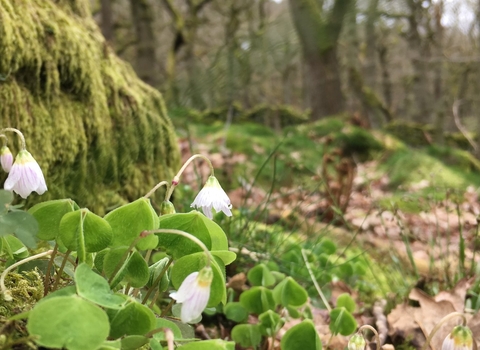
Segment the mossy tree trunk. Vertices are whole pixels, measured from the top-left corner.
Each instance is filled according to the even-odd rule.
[[[289,0],[293,21],[301,42],[303,51],[303,56],[307,71],[307,76],[309,81],[307,91],[312,112],[312,119],[317,120],[329,115],[333,115],[344,111],[345,101],[341,88],[341,83],[339,67],[339,61],[337,53],[338,41],[346,12],[353,3],[353,0],[335,0],[330,11],[325,11],[320,3],[314,0]]]
[[[69,197],[99,213],[145,194],[158,181],[168,179],[179,165],[179,152],[172,124],[167,115],[162,97],[159,92],[141,81],[130,66],[122,61],[112,52],[91,16],[88,0],[55,1],[51,0],[22,1],[18,0],[0,0],[0,74],[3,78],[0,82],[0,127],[16,127],[25,133],[28,148],[40,164],[45,174],[49,191],[41,197],[33,195],[29,198],[30,203],[47,199]]]

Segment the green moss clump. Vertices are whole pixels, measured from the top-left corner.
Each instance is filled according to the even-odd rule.
[[[422,147],[431,144],[431,135],[433,135],[434,129],[433,127],[428,125],[424,125],[417,123],[401,121],[395,121],[385,126],[385,131],[393,135],[409,146],[418,147]]]
[[[30,1],[0,0],[0,116],[2,121],[0,127],[16,127],[25,133],[28,148],[40,164],[45,174],[49,191],[41,197],[33,195],[29,198],[29,204],[42,200],[64,197],[69,197],[101,214],[106,207],[115,206],[143,195],[157,182],[169,178],[179,163],[179,155],[176,138],[160,93],[138,79],[131,67],[114,55],[91,16],[88,0],[44,0]]]

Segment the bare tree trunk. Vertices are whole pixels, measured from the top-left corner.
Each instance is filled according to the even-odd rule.
[[[152,86],[156,86],[159,82],[158,75],[158,71],[156,67],[155,38],[153,27],[153,12],[148,0],[130,0],[133,23],[137,40],[137,48],[135,65],[135,69],[139,77],[144,81]]]
[[[408,18],[409,26],[408,36],[409,48],[413,56],[412,59],[412,64],[414,72],[413,77],[413,81],[411,86],[416,105],[416,107],[413,113],[414,119],[419,122],[431,122],[431,112],[429,103],[430,99],[430,86],[428,82],[427,72],[429,67],[426,61],[428,57],[428,51],[423,42],[418,29],[418,18],[421,18],[421,14],[422,8],[421,1],[415,0],[406,0],[407,4],[410,10],[410,14]]]
[[[393,99],[392,96],[392,86],[390,73],[388,63],[388,50],[386,44],[380,41],[378,47],[379,62],[380,64],[382,88],[383,93],[383,97],[386,107],[390,110],[392,110],[392,103]]]
[[[477,121],[477,133],[476,138],[477,146],[475,154],[478,159],[480,159],[480,122]],[[479,30],[480,32],[480,0],[478,0],[477,7],[477,19],[476,17],[477,30]],[[480,73],[479,75],[477,71],[477,77],[479,85],[480,87]],[[479,52],[480,54],[480,36],[478,36],[478,40],[479,40],[478,44]]]
[[[342,27],[345,15],[352,2],[351,0],[335,0],[332,10],[328,14],[324,14],[322,9],[315,0],[289,0],[290,8],[294,24],[302,44],[303,54],[309,80],[307,92],[312,110],[312,119],[317,120],[329,115],[335,115],[345,110],[345,100],[341,90],[341,84],[337,52],[338,40]]]
[[[101,30],[103,35],[108,42],[112,43],[114,39],[114,34],[112,16],[112,7],[111,0],[101,0]]]
[[[375,31],[375,23],[377,22],[379,15],[378,17],[377,11],[379,0],[370,0],[367,12],[367,18],[365,26],[365,38],[366,42],[365,55],[365,64],[363,68],[365,82],[368,87],[375,90],[377,77],[376,73],[377,71],[376,66],[377,42],[376,44],[377,38]]]
[[[435,143],[444,144],[444,131],[446,115],[446,101],[444,97],[443,80],[444,71],[443,66],[443,61],[439,60],[435,65],[434,72],[434,90],[435,112],[435,118],[434,122],[435,130]],[[435,25],[434,44],[436,56],[442,57],[444,30],[443,26],[441,22],[443,14],[443,0],[441,0],[435,4]]]

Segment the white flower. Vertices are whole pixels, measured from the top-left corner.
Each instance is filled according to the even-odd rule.
[[[17,155],[14,163],[5,182],[4,187],[5,190],[12,190],[18,194],[23,198],[27,198],[34,190],[40,195],[47,191],[47,187],[45,181],[41,168],[29,152],[25,150],[21,150]]]
[[[211,267],[205,267],[199,272],[194,272],[187,276],[180,286],[177,292],[171,293],[170,297],[174,299],[179,303],[182,303],[181,314],[181,318],[182,322],[187,323],[192,321],[198,318],[206,307],[210,296],[210,288],[213,277],[213,273]]]
[[[442,350],[472,350],[473,346],[473,338],[471,330],[468,327],[459,325],[453,328],[452,332],[446,337],[442,345]]]
[[[212,211],[212,207],[217,212],[221,211],[228,216],[232,216],[231,210],[232,206],[230,200],[225,192],[222,188],[218,181],[214,176],[210,176],[204,186],[202,190],[199,192],[191,206],[195,208],[201,208],[206,216],[211,219],[213,218]]]
[[[3,146],[0,151],[0,160],[1,166],[6,173],[7,171],[7,173],[11,170],[13,162],[13,156],[10,150],[7,146]]]

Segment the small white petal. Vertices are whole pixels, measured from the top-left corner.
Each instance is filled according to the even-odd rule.
[[[19,152],[5,182],[4,187],[7,190],[12,190],[18,194],[23,198],[26,198],[34,191],[42,195],[47,189],[44,176],[39,165],[38,164],[28,151],[24,150]]]
[[[191,207],[198,209],[201,208],[205,215],[206,216],[211,219],[213,218],[212,207],[217,212],[221,211],[228,216],[232,216],[231,210],[230,210],[232,206],[228,197],[224,190],[222,188],[218,181],[214,176],[210,176],[205,185],[202,189],[198,194],[191,205]]]

